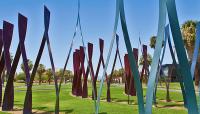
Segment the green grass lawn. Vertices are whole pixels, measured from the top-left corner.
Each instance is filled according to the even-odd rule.
[[[129,105],[128,106],[127,101],[128,97],[123,93],[124,89],[123,85],[120,85],[112,84],[111,89],[111,94],[112,102],[108,103],[104,100],[106,100],[106,85],[104,85],[103,93],[101,99],[102,100],[100,104],[100,113],[103,114],[123,114],[138,113],[137,97],[131,97],[131,104]],[[90,114],[94,113],[94,100],[93,102],[90,98],[88,99],[83,99],[79,97],[75,97],[71,95],[71,84],[64,84],[61,91],[60,98],[60,111],[69,114],[67,113],[74,114]],[[40,110],[48,112],[54,112],[55,100],[55,89],[54,85],[48,85],[45,84],[41,85],[35,85],[33,88],[33,109],[38,110]],[[183,101],[182,96],[180,92],[170,92],[170,95],[172,102],[165,102],[165,90],[162,90],[158,89],[157,98],[158,103],[158,107],[154,107],[153,109],[153,113],[156,114],[186,114],[187,112],[183,105]],[[22,109],[26,90],[26,88],[23,84],[15,83],[15,107],[17,107]],[[89,85],[89,89],[88,93],[91,98],[91,85]],[[146,90],[145,87],[143,91],[145,97]],[[177,84],[173,84],[176,85],[177,87]]]

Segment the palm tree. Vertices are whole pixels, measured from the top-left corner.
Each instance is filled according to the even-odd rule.
[[[29,58],[28,60],[28,65],[30,72],[32,70],[33,66],[33,64],[31,60]],[[21,66],[21,68],[23,72],[25,72],[24,63],[22,61]]]
[[[49,85],[50,85],[53,73],[52,72],[51,68],[48,68],[45,72],[46,76],[47,74],[48,80]]]
[[[43,73],[45,72],[45,66],[43,64],[39,64],[37,71],[37,73],[39,77],[39,85],[41,85],[42,78],[41,78]]]
[[[193,55],[194,48],[195,44],[196,36],[196,27],[197,21],[191,20],[186,21],[183,25],[182,24],[181,30],[183,38],[185,45],[185,47],[187,51],[189,62],[191,63]],[[195,84],[196,86],[199,85],[199,76],[198,69],[196,66],[195,73]],[[198,57],[197,67],[199,65],[200,61],[200,54]]]
[[[196,36],[196,23],[198,22],[191,20],[186,21],[182,26],[181,29],[182,34],[186,49],[187,49],[188,55],[190,62],[192,59],[193,53],[195,40]]]
[[[152,36],[150,39],[150,43],[149,46],[154,49],[155,49],[156,40],[156,36]]]
[[[150,66],[152,62],[152,56],[149,54],[147,54],[147,65]],[[144,60],[143,56],[140,56],[139,63],[139,65],[143,65],[144,61]]]
[[[155,49],[156,42],[156,38],[158,37],[154,36],[151,36],[150,41],[150,42],[149,46],[154,49]],[[164,45],[164,40],[162,46],[163,48]]]

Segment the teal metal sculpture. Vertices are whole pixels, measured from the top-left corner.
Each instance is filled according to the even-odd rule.
[[[136,90],[138,99],[138,103],[139,111],[140,114],[144,114],[144,104],[143,93],[142,86],[140,82],[139,72],[137,68],[137,65],[132,52],[132,48],[131,45],[127,28],[124,9],[124,4],[123,0],[117,0],[116,3],[116,7],[115,22],[114,26],[113,35],[110,46],[108,55],[107,56],[105,70],[104,68],[103,75],[101,81],[99,92],[97,100],[97,110],[96,108],[97,113],[95,114],[98,114],[99,108],[100,98],[102,91],[103,84],[107,68],[110,58],[110,57],[112,50],[113,45],[115,40],[116,32],[118,24],[119,16],[120,16],[122,28],[125,42],[128,53],[128,56],[130,63],[131,70],[134,77],[134,81],[136,86]]]
[[[167,2],[166,4],[168,13],[169,21],[175,46],[179,62],[180,66],[180,71],[183,77],[183,82],[185,86],[186,97],[188,105],[187,104],[188,112],[190,114],[198,114],[198,111],[196,97],[194,88],[193,81],[191,74],[190,69],[187,58],[186,53],[184,48],[184,44],[182,38],[182,37],[178,20],[178,18],[176,10],[175,0],[167,0]]]
[[[20,14],[19,15],[19,42],[16,54],[13,62],[11,65],[10,55],[9,51],[11,43],[13,30],[14,25],[4,21],[3,30],[0,29],[0,49],[4,48],[2,55],[0,63],[0,74],[5,66],[7,70],[7,75],[9,76],[5,90],[4,100],[2,110],[12,110],[14,105],[14,90],[13,83],[14,77],[19,60],[22,54],[23,61],[25,68],[27,87],[26,97],[25,97],[23,113],[26,114],[32,114],[32,88],[33,82],[36,72],[38,66],[46,43],[47,43],[50,61],[54,78],[56,92],[56,96],[55,113],[58,114],[59,112],[59,98],[61,86],[63,79],[64,73],[68,63],[71,54],[74,41],[76,35],[79,28],[81,37],[82,47],[74,53],[74,57],[80,59],[75,67],[79,70],[78,73],[82,72],[84,76],[84,81],[86,92],[87,83],[87,78],[86,74],[90,74],[92,81],[92,88],[94,101],[95,113],[98,114],[100,106],[100,99],[107,70],[113,46],[116,38],[117,48],[114,61],[115,61],[112,70],[112,74],[115,64],[117,57],[117,53],[120,58],[119,54],[118,45],[119,40],[116,34],[119,18],[120,20],[123,34],[126,47],[128,53],[126,56],[128,63],[130,67],[129,69],[131,72],[131,77],[134,81],[138,103],[139,114],[151,114],[152,110],[153,98],[156,87],[157,79],[157,75],[160,71],[163,59],[166,46],[166,42],[168,41],[171,55],[173,60],[173,64],[175,65],[178,70],[178,75],[185,105],[188,110],[188,114],[196,114],[200,113],[198,108],[196,96],[193,83],[194,71],[196,65],[198,54],[200,42],[200,24],[198,21],[197,28],[197,35],[194,54],[191,69],[189,65],[187,57],[183,42],[178,19],[176,8],[175,0],[159,0],[159,20],[158,27],[156,44],[149,78],[147,87],[146,100],[146,107],[144,104],[143,91],[137,64],[137,57],[134,57],[127,27],[125,13],[124,4],[124,0],[116,0],[116,10],[114,26],[111,42],[105,65],[104,68],[103,53],[103,42],[101,39],[100,48],[101,55],[100,57],[96,75],[95,76],[94,71],[92,65],[92,58],[93,46],[90,42],[88,45],[88,55],[86,52],[86,48],[82,31],[80,19],[80,0],[78,0],[78,12],[75,29],[66,62],[65,63],[60,83],[57,82],[57,77],[55,72],[55,68],[48,34],[50,19],[50,11],[44,6],[44,23],[45,29],[43,37],[33,70],[31,76],[29,72],[28,63],[24,42],[26,34],[27,24],[27,18]],[[99,68],[102,61],[104,70],[100,85],[98,97],[96,91],[96,84]],[[81,84],[77,86],[80,91],[76,91],[75,94],[84,98],[87,97],[87,92],[82,96],[82,90],[81,75],[79,75],[78,79],[75,83]],[[177,64],[173,51],[171,42],[170,37],[170,33],[169,28],[171,28],[174,43],[177,54],[179,64]],[[168,15],[170,26],[165,27],[167,14]],[[84,62],[85,58],[87,62],[87,70],[85,73]],[[162,50],[163,40],[164,42],[164,49],[161,60],[160,59],[161,54]],[[112,76],[111,76],[108,84],[109,88]],[[110,101],[110,95],[108,95],[108,101]],[[120,59],[120,63],[123,68],[122,63]],[[83,68],[80,70],[80,66]],[[108,88],[108,94],[110,91]]]
[[[137,95],[138,99],[139,113],[142,114],[151,114],[152,112],[153,93],[155,88],[155,84],[158,66],[160,58],[162,46],[164,39],[165,28],[166,20],[166,15],[168,14],[170,24],[176,50],[180,66],[180,72],[182,76],[184,87],[183,86],[182,91],[184,90],[186,94],[185,96],[186,98],[185,103],[187,100],[188,106],[187,104],[188,112],[190,114],[197,114],[198,112],[196,97],[192,78],[186,54],[184,47],[177,16],[176,8],[174,0],[160,0],[159,3],[159,20],[157,38],[155,50],[152,64],[148,84],[146,100],[146,106],[144,110],[144,102],[141,84],[139,80],[139,74],[136,65],[136,63],[132,54],[132,49],[128,33],[125,16],[124,9],[124,5],[123,0],[117,0],[115,23],[114,30],[113,34],[116,34],[117,24],[116,24],[118,20],[118,15],[120,14],[122,28],[124,36],[126,47],[128,52],[131,69],[135,80]],[[106,70],[107,70],[107,67],[112,49],[114,39],[114,36],[111,42],[110,49],[107,58],[106,66],[104,70],[100,86],[97,103],[97,111],[99,111],[99,105],[102,88]]]

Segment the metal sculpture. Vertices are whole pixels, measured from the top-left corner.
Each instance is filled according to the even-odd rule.
[[[125,17],[124,10],[124,5],[123,0],[117,0],[116,3],[116,9],[115,22],[114,26],[113,35],[110,46],[108,55],[107,56],[105,68],[103,74],[101,81],[98,97],[97,101],[96,114],[98,114],[100,102],[100,98],[102,91],[103,84],[106,73],[106,72],[110,58],[110,57],[112,50],[115,39],[118,24],[119,16],[120,16],[122,28],[124,36],[124,38],[128,53],[128,56],[130,63],[131,70],[134,77],[134,81],[136,86],[136,93],[138,98],[138,102],[139,112],[140,114],[144,114],[144,104],[143,95],[142,86],[140,82],[139,75],[139,71],[138,71],[136,62],[134,58],[130,41],[127,28]]]
[[[131,96],[136,96],[136,91],[135,87],[133,75],[135,75],[131,73],[131,70],[130,72],[130,80],[129,93]],[[139,49],[133,48],[133,54],[136,61],[136,65],[137,63],[138,64],[138,54],[138,50]],[[138,65],[137,65],[137,69],[138,67]],[[128,61],[129,61],[129,60],[128,59]],[[130,68],[130,65],[129,66]]]
[[[78,0],[78,11],[76,21],[75,29],[72,40],[70,46],[69,53],[68,51],[67,57],[63,70],[61,80],[59,86],[59,92],[57,93],[60,93],[61,85],[63,81],[64,77],[64,71],[66,70],[67,66],[72,50],[74,42],[78,29],[80,30],[81,37],[81,41],[84,48],[85,47],[83,35],[81,26],[80,17],[80,0]],[[94,75],[93,66],[91,69],[92,64],[91,59],[92,57],[93,56],[88,53],[89,59],[86,54],[85,57],[87,61],[88,67],[87,66],[86,76],[84,76],[83,92],[82,97],[85,98],[88,96],[87,93],[87,78],[89,73],[91,74],[89,75],[93,78],[91,79],[94,80]],[[90,50],[93,51],[91,50],[90,46],[92,46],[92,44],[88,44],[88,49],[89,47],[88,52]],[[96,109],[96,100],[94,100],[94,105]],[[94,90],[93,83],[92,84],[92,90]],[[86,53],[85,48],[84,49],[84,53]],[[96,96],[96,94],[93,95]],[[92,54],[92,52],[90,53]]]
[[[83,94],[83,89],[82,78],[83,76],[83,78],[86,77],[85,69],[84,62],[85,58],[84,47],[80,46],[80,55],[79,53],[80,57],[79,55],[80,59],[80,73],[81,71],[80,77],[80,81],[79,79],[80,85],[79,90],[81,94],[79,95],[82,96]]]
[[[94,80],[93,84],[94,83],[95,94],[97,94],[96,83],[98,76],[101,64],[102,64],[104,70],[105,66],[103,54],[104,46],[104,40],[100,39],[99,40],[99,44],[100,54],[98,64],[96,71],[95,77]],[[106,81],[108,81],[107,74],[106,72]],[[92,95],[93,97],[91,98],[96,99],[98,98],[94,97],[94,95]]]
[[[80,21],[79,8],[80,10],[80,0],[78,3],[78,14],[76,28],[64,68],[63,72],[65,71],[70,55],[72,49],[74,37],[76,36],[76,32],[79,27],[81,34],[81,38],[83,46],[78,50],[74,53],[74,69],[76,73],[76,79],[74,79],[73,91],[72,92],[78,96],[87,97],[87,93],[83,93],[87,91],[87,76],[90,72],[92,79],[92,87],[94,102],[95,109],[95,113],[98,114],[99,108],[100,98],[104,81],[105,75],[107,80],[108,80],[106,72],[109,63],[110,57],[115,39],[116,38],[116,33],[118,24],[119,16],[120,16],[121,25],[128,54],[126,54],[124,59],[126,75],[132,76],[128,79],[127,77],[127,83],[125,91],[128,95],[133,93],[130,93],[131,89],[135,84],[135,88],[137,96],[139,113],[142,114],[152,114],[152,109],[153,93],[155,88],[156,78],[158,72],[161,52],[165,29],[166,17],[167,13],[168,16],[177,55],[179,62],[179,66],[176,62],[173,52],[170,39],[169,37],[169,33],[167,34],[170,51],[173,61],[178,70],[178,76],[180,83],[184,99],[184,103],[187,103],[188,113],[191,114],[198,114],[198,110],[195,92],[194,88],[193,81],[194,70],[198,55],[200,27],[200,25],[198,22],[197,29],[197,38],[191,71],[188,62],[180,30],[177,13],[176,9],[175,0],[160,0],[159,5],[159,21],[155,51],[151,68],[148,84],[146,100],[146,107],[144,107],[144,103],[142,86],[140,80],[137,62],[138,62],[138,49],[136,52],[136,49],[132,51],[132,47],[130,41],[126,21],[124,7],[124,0],[117,0],[116,7],[116,11],[115,20],[112,38],[108,55],[107,54],[106,64],[104,64],[103,55],[103,40],[100,40],[100,57],[99,62],[97,68],[96,75],[94,72],[92,62],[92,58],[93,46],[90,42],[88,45],[88,57],[87,57]],[[14,90],[13,83],[14,77],[16,70],[21,54],[25,68],[26,79],[27,87],[26,97],[25,97],[23,113],[26,114],[32,114],[32,88],[33,82],[36,72],[38,66],[44,49],[45,44],[47,43],[50,60],[55,83],[56,93],[56,98],[55,113],[58,114],[59,112],[59,96],[61,85],[63,78],[63,76],[59,85],[58,86],[57,78],[55,74],[55,69],[49,38],[48,33],[50,18],[50,14],[49,10],[45,6],[44,11],[44,21],[45,29],[43,37],[33,70],[31,76],[30,75],[28,66],[28,62],[24,43],[26,34],[27,24],[27,18],[20,14],[19,14],[18,18],[19,30],[19,42],[17,50],[14,59],[13,63],[11,63],[9,50],[12,38],[13,30],[14,26],[8,22],[4,21],[3,26],[3,30],[0,30],[0,52],[1,56],[0,65],[0,75],[5,67],[7,71],[8,79],[5,90],[2,109],[4,111],[13,109],[14,95]],[[96,83],[98,77],[99,69],[102,62],[104,69],[99,91],[98,98],[97,96]],[[108,89],[107,100],[110,101],[110,83],[112,78],[112,74],[107,84],[108,84]],[[145,60],[147,57],[147,48],[143,47],[143,54]],[[119,56],[119,50],[117,49],[112,71],[113,72],[117,56],[117,52]],[[84,66],[84,59],[86,58],[88,64],[86,72]],[[147,65],[144,61],[144,64],[141,77],[143,77],[143,73],[147,66]],[[84,83],[82,88],[82,74],[84,78]],[[0,82],[0,94],[2,91],[2,85]],[[4,47],[3,54],[2,51],[2,47]],[[97,104],[96,103],[96,96],[97,98]]]
[[[193,55],[192,63],[191,68],[191,73],[193,79],[194,77],[195,67],[198,67],[196,65],[199,52],[200,40],[200,22],[198,22],[197,25],[196,32],[196,36],[195,49]],[[200,102],[200,100],[198,100],[198,105]],[[199,92],[199,97],[200,97],[200,93]],[[200,106],[197,108],[200,109]],[[200,84],[198,86],[200,87]],[[200,89],[199,87],[199,91],[200,91]]]
[[[124,55],[124,59],[125,73],[126,80],[125,83],[125,94],[127,94],[128,96],[128,101],[129,103],[129,87],[130,83],[129,85],[130,81],[130,75],[129,77],[130,71],[129,73],[130,69],[130,66],[127,65],[129,65],[128,60],[128,54],[126,54]]]
[[[168,41],[168,45],[169,45],[170,52],[173,62],[172,62],[174,66],[175,66],[178,70],[180,66],[177,64],[173,50],[170,37],[169,29],[169,25],[167,25],[165,29],[165,33],[166,41]],[[181,75],[179,69],[177,72],[178,81],[179,80],[182,93],[183,94],[184,106],[187,107],[187,103],[185,89],[182,76]]]
[[[159,60],[158,71],[157,69],[156,79],[154,92],[153,96],[154,100],[154,105],[156,105],[156,99],[157,87],[158,81],[160,77],[160,75],[163,71],[162,70],[162,65],[165,53],[167,41],[168,37],[167,30],[165,27],[165,31],[164,40],[163,39],[164,46],[162,52],[161,59]]]
[[[11,45],[13,31],[14,25],[8,22],[4,21],[3,24],[3,44],[4,50],[3,54],[5,61],[5,66],[7,71],[8,77],[9,75],[5,90],[4,95],[2,109],[4,111],[8,111],[13,109],[14,103],[14,93],[13,80],[8,80],[11,79],[11,71],[14,71],[12,70],[11,69],[11,62],[9,48],[10,50],[10,43]],[[8,82],[13,81],[10,83]],[[14,74],[13,77],[14,79]]]
[[[92,87],[93,91],[92,89],[93,93],[92,92],[93,99],[94,97],[95,99],[97,94],[95,92],[95,85],[94,87],[95,83],[94,85],[95,76],[93,66],[92,60],[93,50],[93,44],[92,43],[88,43],[88,65],[90,69],[90,74],[92,81]],[[96,103],[96,100],[94,99],[95,102]],[[96,104],[95,105],[96,108]]]
[[[142,87],[139,76],[139,72],[137,66],[136,60],[135,60],[133,55],[132,53],[132,49],[130,41],[127,27],[126,22],[124,9],[124,5],[123,0],[119,0],[119,5],[120,5],[119,7],[120,13],[119,13],[121,21],[122,29],[123,33],[126,46],[128,54],[129,61],[132,74],[133,74],[136,90],[136,92],[138,100],[139,113],[142,114],[144,113],[144,105],[143,94]]]
[[[142,51],[143,49],[142,53],[143,57],[143,65],[142,70],[140,75],[140,79],[142,83],[143,78],[145,78],[148,79],[149,71],[148,65],[147,60],[148,62],[147,57],[147,45],[143,45],[142,47],[143,47]],[[144,77],[144,76],[145,76],[146,77]]]
[[[196,101],[196,97],[193,84],[193,80],[192,77],[188,77],[192,75],[191,74],[189,69],[189,65],[187,61],[187,58],[186,53],[184,49],[184,44],[182,38],[182,36],[180,30],[176,8],[175,1],[173,0],[168,0],[166,4],[168,13],[169,19],[170,24],[173,38],[174,41],[177,54],[180,66],[180,71],[183,77],[183,82],[185,86],[185,92],[190,94],[186,94],[187,101],[188,105],[187,106],[189,114],[197,114],[198,112]],[[177,29],[178,27],[179,29]]]
[[[4,58],[2,51],[3,47],[3,40],[2,42],[3,38],[3,31],[4,30],[0,29],[0,53],[1,57],[0,62],[0,107],[2,103],[2,87],[3,83],[2,78],[3,78],[2,74],[5,67],[5,63]]]
[[[58,87],[57,78],[55,72],[55,68],[52,54],[49,38],[48,34],[50,19],[50,12],[46,6],[44,8],[44,21],[45,29],[43,37],[38,54],[34,66],[29,83],[28,83],[26,95],[24,103],[24,107],[23,112],[25,114],[31,114],[32,112],[32,88],[33,82],[37,69],[38,66],[44,49],[45,44],[47,43],[48,50],[49,54],[50,62],[51,62],[52,72],[54,79],[56,91],[56,100],[55,113],[58,114],[59,112],[59,98]]]
[[[77,83],[79,72],[79,67],[80,63],[79,65],[80,60],[79,59],[78,50],[76,50],[73,55],[73,59],[74,63],[73,62],[74,70],[74,74],[72,88],[72,93],[73,95],[77,95],[77,86],[78,88]]]
[[[179,24],[178,19],[175,2],[174,0],[161,0],[160,3],[160,17],[158,33],[157,38],[155,51],[151,68],[155,68],[153,69],[151,69],[150,75],[147,92],[146,108],[145,113],[147,114],[152,113],[152,103],[154,84],[155,84],[156,72],[158,65],[161,49],[163,39],[165,22],[166,22],[166,14],[168,14],[170,24],[176,50],[180,66],[179,72],[181,73],[183,81],[183,83],[185,87],[186,97],[188,105],[187,104],[188,112],[190,114],[198,114],[198,110],[197,105],[193,82],[187,58],[181,33]]]
[[[78,96],[82,96],[82,98],[87,98],[88,96],[88,92],[87,83],[88,75],[90,71],[89,72],[89,67],[91,67],[93,69],[92,61],[93,45],[90,43],[88,43],[88,50],[89,64],[90,62],[91,66],[88,65],[86,71],[85,68],[84,64],[85,60],[85,56],[84,49],[86,49],[82,46],[81,45],[79,51],[77,48],[73,55],[74,74],[72,88],[72,94]],[[82,82],[82,76],[83,78],[83,85]]]
[[[116,33],[118,24],[119,16],[119,1],[117,1],[116,6],[116,11],[115,18],[114,27],[113,31],[112,38],[110,45],[109,52],[106,59],[106,62],[102,77],[101,81],[98,95],[97,100],[97,104],[95,108],[96,108],[96,110],[95,114],[98,114],[99,110],[100,103],[100,99],[102,91],[104,80],[106,73],[110,58],[114,42],[116,37]]]
[[[80,50],[76,49],[78,50],[76,50],[77,54],[76,58],[77,57],[76,59],[76,63],[77,75],[76,88],[76,96],[82,96],[82,85],[81,76],[82,78],[81,74],[82,70],[81,72],[81,68],[80,64],[81,66],[80,59]]]
[[[191,68],[192,78],[194,78],[194,74],[197,61],[199,52],[200,42],[200,22],[197,23],[196,35],[195,48],[193,55],[192,63]]]
[[[85,69],[84,64],[85,58],[84,47],[81,46],[80,49],[80,57],[81,65],[81,69],[83,76],[83,81],[82,94],[82,98],[87,98],[88,96],[88,88],[87,83],[89,71],[89,67],[87,66],[86,72]],[[88,48],[88,55],[89,53],[89,46]]]
[[[129,97],[129,95],[134,96],[136,96],[136,92],[135,88],[133,75],[131,71],[128,57],[128,54],[125,54],[124,59],[126,76],[126,83],[128,84],[125,84],[125,92]],[[133,54],[136,61],[137,63],[138,61],[138,49],[134,48],[133,49]]]
[[[62,82],[64,78],[64,72],[66,69],[70,55],[71,55],[73,45],[75,37],[76,37],[77,32],[78,28],[80,31],[82,46],[85,47],[84,39],[82,30],[81,26],[80,15],[80,0],[78,0],[78,12],[76,22],[75,30],[72,40],[69,51],[67,57],[67,59],[65,63],[64,68],[61,79],[58,90],[58,97],[60,92]],[[92,81],[92,90],[94,93],[94,88],[93,84],[94,86],[93,82],[94,78],[94,73],[92,65],[92,61],[89,59],[88,58],[87,53],[85,56],[85,57],[87,61],[89,71],[88,71],[90,74]],[[96,100],[94,100],[94,106],[95,108],[96,109]],[[84,53],[86,53],[86,50],[84,47]],[[88,47],[92,46],[92,44],[89,44]],[[93,93],[94,96],[97,96],[95,95],[97,94]],[[59,103],[58,98],[56,102],[58,102]],[[55,104],[58,105],[59,105],[59,104]],[[60,106],[55,106],[58,107]],[[97,111],[95,110],[95,112]],[[90,57],[90,54],[89,55]]]
[[[181,34],[176,11],[175,2],[174,0],[167,0],[169,1],[161,0],[159,2],[159,22],[157,38],[155,51],[154,53],[153,62],[151,68],[152,68],[150,74],[149,78],[148,85],[146,100],[146,108],[144,108],[144,102],[142,89],[141,84],[138,78],[139,76],[139,72],[138,72],[136,63],[132,54],[132,50],[127,28],[124,9],[124,5],[123,0],[117,0],[116,7],[116,14],[114,32],[112,33],[116,34],[117,25],[118,21],[118,15],[120,15],[121,19],[122,30],[124,35],[125,42],[129,57],[131,70],[134,75],[135,82],[138,100],[139,114],[144,114],[144,113],[148,114],[152,113],[152,108],[153,94],[155,85],[155,81],[158,67],[162,44],[164,36],[164,31],[166,19],[166,7],[167,7],[170,25],[171,25],[171,29],[174,40],[179,62],[182,67],[180,68],[180,72],[183,76],[183,83],[185,87],[185,92],[191,94],[186,94],[187,103],[191,105],[187,105],[189,114],[197,114],[198,112],[195,93],[192,79],[190,76],[189,66],[188,64],[187,57],[185,52]],[[101,82],[98,98],[97,105],[97,113],[99,110],[99,105],[102,88],[105,75],[107,69],[107,65],[109,61],[112,48],[114,39],[114,36],[111,42],[109,53],[107,58],[106,67],[105,67]]]
[[[123,75],[124,73],[123,77],[125,77],[125,73],[124,68],[122,64],[122,62],[119,51],[119,37],[120,36],[116,35],[116,50],[115,54],[114,61],[111,72],[110,76],[107,81],[107,102],[111,102],[110,89],[110,87],[111,83],[114,70],[116,63],[117,58],[118,56],[119,60],[121,67],[124,72]],[[126,84],[125,82],[125,90],[126,88],[127,82]]]

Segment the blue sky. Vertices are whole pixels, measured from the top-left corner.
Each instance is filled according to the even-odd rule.
[[[18,22],[17,18],[18,12],[22,13],[24,15],[28,18],[28,26],[25,44],[28,58],[35,62],[36,56],[38,52],[40,44],[44,30],[43,13],[43,6],[46,5],[51,12],[51,18],[49,31],[49,35],[53,53],[56,68],[63,68],[69,48],[69,45],[71,41],[75,26],[77,13],[77,0],[58,0],[60,1],[52,0],[2,0],[0,6],[0,18],[1,22],[0,24],[0,28],[2,28],[2,21],[5,20],[15,24],[13,38],[11,49],[11,53],[14,55],[16,51],[17,45],[19,41],[18,32]],[[96,69],[97,63],[99,56],[99,38],[103,38],[105,42],[104,58],[106,59],[106,57],[111,39],[113,26],[114,22],[115,6],[115,0],[81,0],[81,20],[84,38],[85,38],[85,43],[90,42],[94,44],[94,53],[93,57],[94,69]],[[127,23],[132,45],[132,47],[138,48],[138,39],[139,33],[143,44],[149,45],[149,39],[152,35],[156,35],[157,31],[158,19],[158,0],[125,0],[125,7]],[[190,19],[196,20],[200,20],[200,0],[194,0],[190,1],[186,0],[176,0],[177,8],[179,19],[180,24]],[[119,26],[118,31],[120,38],[120,51],[122,59],[126,51],[125,45],[124,43],[121,30],[121,26]],[[45,65],[48,69],[50,67],[50,63],[47,51],[47,47],[42,57],[41,63]],[[168,48],[167,47],[166,56],[164,59],[164,63],[171,63],[171,58],[169,54]],[[75,42],[74,49],[79,47],[81,44],[80,35],[78,35]],[[111,59],[108,70],[110,72],[113,61],[114,51],[113,51]],[[72,55],[68,65],[68,69],[72,69]],[[153,49],[148,48],[149,53],[153,54]],[[119,61],[117,64],[117,68],[119,68]],[[20,70],[20,66],[19,64],[18,73]]]

